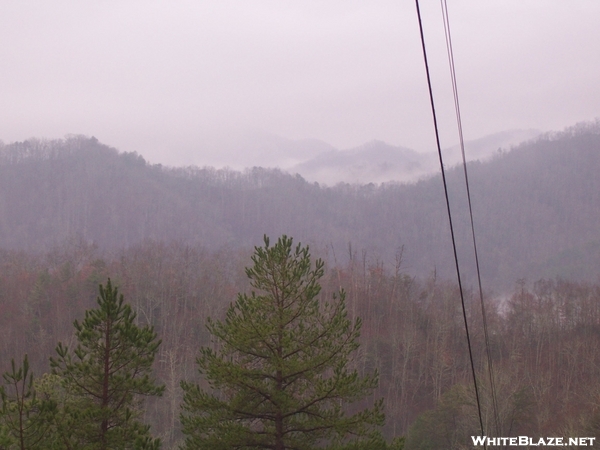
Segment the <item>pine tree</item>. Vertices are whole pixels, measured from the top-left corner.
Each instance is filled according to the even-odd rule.
[[[17,368],[14,359],[11,360],[11,371],[4,372],[3,377],[6,386],[0,386],[0,396],[2,404],[0,410],[0,449],[19,449],[23,450],[48,449],[52,447],[51,442],[53,431],[53,420],[57,406],[51,400],[38,397],[35,390],[33,374],[30,370],[28,356],[25,355],[22,365]]]
[[[183,382],[184,396],[181,419],[186,440],[184,449],[271,449],[275,450],[324,448],[331,449],[387,448],[377,429],[383,424],[382,401],[376,402],[373,408],[348,415],[346,406],[367,396],[378,385],[377,373],[362,377],[349,367],[353,353],[357,350],[361,323],[358,318],[353,322],[347,316],[343,291],[329,303],[318,299],[321,288],[319,280],[324,274],[323,263],[320,259],[312,266],[308,247],[293,246],[292,239],[283,235],[273,247],[265,235],[265,247],[257,247],[252,258],[254,266],[245,270],[255,290],[249,295],[241,294],[229,308],[224,322],[208,320],[207,325],[217,349],[202,348],[197,363],[201,374],[212,388],[208,391],[195,384]]]
[[[139,421],[141,401],[142,396],[161,396],[165,387],[157,385],[151,376],[151,368],[160,344],[152,327],[148,326],[140,327],[135,324],[135,314],[109,279],[105,287],[99,286],[98,308],[86,311],[83,322],[74,321],[78,343],[74,352],[59,343],[56,349],[58,357],[50,360],[53,373],[61,377],[64,388],[62,397],[65,410],[58,425],[60,437],[66,448],[106,449],[159,448],[160,442],[150,436],[149,427]]]

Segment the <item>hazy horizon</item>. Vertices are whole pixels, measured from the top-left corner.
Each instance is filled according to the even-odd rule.
[[[227,154],[227,142],[239,142],[258,132],[290,140],[315,139],[339,149],[354,148],[374,139],[424,152],[435,148],[414,2],[385,0],[369,2],[345,1],[286,3],[265,0],[208,2],[164,1],[79,2],[61,0],[45,3],[7,1],[0,21],[2,67],[0,90],[6,106],[0,116],[0,139],[7,143],[33,137],[55,139],[70,134],[90,135],[122,151],[136,151],[153,163],[212,165],[220,158],[235,161],[254,155]],[[462,1],[450,2],[449,9],[465,138],[470,141],[501,131],[519,129],[558,130],[599,116],[600,88],[595,79],[599,64],[600,28],[596,26],[600,3],[583,0],[566,3],[509,0],[498,4]],[[441,14],[438,2],[422,2],[423,19],[444,148],[457,144]]]

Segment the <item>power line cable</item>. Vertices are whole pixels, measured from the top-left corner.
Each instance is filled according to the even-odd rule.
[[[481,435],[485,436],[479,391],[475,369],[471,342],[467,319],[465,303],[457,252],[456,243],[453,225],[446,179],[440,142],[438,125],[431,80],[426,49],[419,2],[419,0],[415,0],[419,26],[424,61],[427,79],[428,88],[432,112],[438,154],[442,176],[451,236],[459,289],[461,300],[462,310],[471,368],[481,431]],[[487,447],[484,441],[484,448],[488,448]]]
[[[456,116],[462,159],[469,213],[472,238],[475,260],[483,327],[488,367],[488,372],[496,434],[501,435],[500,424],[497,403],[497,397],[495,383],[493,373],[493,359],[491,354],[486,312],[482,286],[481,275],[475,231],[468,173],[466,161],[463,131],[456,75],[448,9],[446,0],[440,0],[445,32],[447,53],[451,76]]]

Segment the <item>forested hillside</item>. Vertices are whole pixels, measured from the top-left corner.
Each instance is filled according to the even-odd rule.
[[[140,414],[144,422],[152,425],[151,435],[162,439],[164,448],[174,448],[182,442],[180,381],[200,382],[195,363],[199,348],[210,344],[206,318],[221,319],[238,292],[248,292],[249,282],[244,270],[252,250],[265,234],[275,237],[286,232],[327,261],[322,284],[322,300],[344,288],[349,316],[363,320],[359,351],[351,364],[361,375],[380,371],[380,385],[365,403],[385,398],[385,438],[406,436],[406,448],[459,448],[478,430],[458,291],[454,280],[448,228],[440,179],[435,177],[412,184],[320,186],[274,169],[254,168],[243,173],[209,168],[171,168],[148,164],[139,154],[118,152],[93,138],[71,137],[58,141],[29,141],[2,146],[0,159],[0,371],[9,370],[11,357],[20,362],[25,354],[36,377],[49,372],[49,357],[55,356],[58,341],[74,346],[74,320],[80,321],[95,304],[99,284],[110,278],[137,315],[138,326],[153,326],[160,343],[152,371],[158,383],[165,386],[163,398],[149,398]],[[503,295],[486,294],[491,355],[494,365],[499,414],[498,436],[595,436],[600,429],[598,352],[599,340],[600,195],[600,123],[576,127],[500,153],[491,161],[468,165],[484,286]],[[486,430],[493,429],[480,308],[470,287],[473,275],[467,270],[467,315],[472,329],[476,370],[481,383]],[[461,166],[447,172],[461,259],[466,270],[472,261]],[[57,389],[46,384],[35,389]]]
[[[147,400],[142,419],[152,425],[151,433],[163,440],[163,448],[175,448],[182,438],[179,416],[183,393],[179,381],[200,382],[195,363],[200,347],[210,345],[210,336],[205,325],[207,317],[220,320],[238,292],[248,292],[248,280],[242,268],[249,263],[249,253],[232,249],[213,252],[201,247],[147,241],[109,258],[100,258],[97,249],[77,241],[39,258],[16,252],[0,252],[0,371],[9,370],[11,357],[19,361],[27,353],[35,378],[49,371],[48,357],[56,357],[55,347],[59,341],[73,348],[73,320],[82,320],[85,311],[94,308],[99,284],[110,278],[136,313],[139,326],[153,325],[161,344],[155,359],[154,373],[158,382],[166,387],[162,398]],[[385,437],[407,435],[407,448],[463,448],[471,436],[479,433],[458,290],[455,285],[432,277],[413,279],[392,266],[387,271],[378,263],[366,263],[359,258],[337,267],[328,267],[322,280],[321,299],[326,300],[341,288],[345,289],[348,312],[352,318],[361,317],[363,321],[359,350],[351,365],[362,374],[380,371],[379,386],[368,400],[385,399]],[[475,364],[481,388],[486,429],[498,436],[596,436],[600,430],[599,396],[600,356],[597,350],[600,343],[600,285],[556,279],[516,284],[507,301],[501,304],[488,296],[487,315],[499,410],[500,432],[493,423],[480,311],[476,296],[467,291],[467,312],[471,327]]]
[[[77,136],[55,141],[32,140],[3,146],[0,151],[0,248],[44,252],[76,236],[105,250],[124,249],[148,239],[185,242],[217,249],[225,245],[248,248],[259,242],[264,233],[274,236],[284,233],[318,246],[339,262],[346,262],[352,252],[392,264],[403,247],[403,269],[411,275],[426,275],[435,270],[443,278],[454,277],[441,181],[437,176],[414,184],[320,186],[274,169],[253,168],[243,172],[205,168],[170,168],[149,164],[137,153],[121,153],[93,139]],[[594,280],[598,273],[600,234],[597,227],[600,217],[600,123],[574,127],[500,153],[491,161],[469,164],[475,223],[485,286],[506,290],[517,279],[560,275]],[[448,172],[461,260],[468,264],[472,261],[462,170],[458,166]],[[465,270],[470,283],[472,271]]]

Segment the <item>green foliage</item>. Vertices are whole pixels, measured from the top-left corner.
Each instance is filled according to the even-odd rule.
[[[405,437],[398,437],[393,439],[392,443],[388,446],[388,450],[404,450],[406,441]]]
[[[3,378],[8,388],[8,393],[5,386],[0,387],[0,394],[2,401],[2,407],[0,411],[0,449],[46,449],[51,448],[50,439],[53,430],[52,421],[56,408],[55,404],[51,401],[38,397],[34,388],[34,377],[30,371],[28,358],[26,354],[22,364],[18,369],[13,358],[11,362],[11,371],[3,373]]]
[[[435,409],[427,411],[420,415],[411,427],[407,437],[406,450],[435,450],[444,448],[449,450],[462,448],[465,443],[471,442],[470,436],[482,434],[478,428],[476,405],[467,387],[457,384],[444,394]]]
[[[50,386],[53,398],[63,406],[58,422],[58,432],[66,448],[109,449],[159,448],[159,441],[150,438],[149,426],[139,423],[141,396],[161,396],[165,387],[157,385],[151,376],[152,365],[160,343],[152,327],[135,325],[135,315],[130,306],[124,303],[123,297],[109,280],[104,288],[101,284],[97,309],[88,310],[82,323],[74,322],[78,344],[73,352],[59,342],[56,351],[59,357],[51,359],[52,372],[61,378],[62,386]]]
[[[351,321],[347,316],[343,292],[325,304],[319,301],[320,279],[323,275],[323,262],[318,260],[312,265],[308,247],[292,246],[292,239],[283,235],[273,247],[266,236],[264,247],[257,247],[252,258],[254,266],[245,270],[256,292],[238,295],[237,301],[229,307],[224,322],[208,320],[208,328],[218,349],[202,348],[197,362],[201,373],[208,382],[210,391],[195,384],[183,382],[184,396],[181,419],[186,440],[185,449],[316,449],[383,449],[388,448],[377,428],[383,424],[382,401],[376,402],[373,408],[347,415],[346,406],[369,395],[378,382],[378,373],[362,377],[349,367],[354,353],[358,348],[361,320]]]

